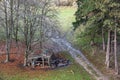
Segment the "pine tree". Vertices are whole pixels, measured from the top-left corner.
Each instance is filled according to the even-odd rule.
[[[77,29],[80,25],[84,25],[85,28],[87,25],[87,29],[86,27],[83,33],[87,35],[84,36],[88,36],[89,35],[94,42],[95,35],[101,35],[101,37],[103,41],[103,50],[105,50],[105,41],[104,37],[105,38],[104,34],[108,34],[108,38],[106,52],[106,60],[105,62],[108,69],[110,66],[110,62],[111,44],[110,44],[112,40],[112,38],[110,36],[112,35],[111,32],[114,33],[114,53],[113,51],[115,58],[115,70],[118,74],[118,70],[117,55],[117,29],[119,28],[118,25],[120,25],[120,9],[119,11],[120,5],[120,1],[118,0],[77,0],[78,7],[78,11],[77,9],[75,16],[76,16],[76,22],[73,23],[74,27],[74,29]]]

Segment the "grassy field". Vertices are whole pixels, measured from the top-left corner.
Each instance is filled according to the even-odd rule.
[[[61,29],[66,32],[67,31],[73,29],[72,24],[72,22],[76,21],[75,20],[75,16],[74,16],[76,9],[75,7],[61,7],[59,8],[58,9],[59,13],[58,14],[58,18],[60,22],[61,26]]]
[[[60,23],[60,27],[62,35],[64,36],[65,34],[65,38],[70,42],[73,42],[74,38],[75,37],[70,37],[73,36],[73,24],[72,24],[75,20],[75,15],[74,15],[77,9],[78,8],[72,7],[59,7],[58,10],[59,14],[58,12],[58,19]]]

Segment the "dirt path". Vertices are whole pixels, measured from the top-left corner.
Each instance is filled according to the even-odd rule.
[[[75,53],[73,58],[77,61],[76,62],[82,66],[83,66],[83,68],[97,80],[109,80],[108,77],[105,76],[98,70],[86,59],[84,59],[85,57],[84,58],[77,54],[76,55]]]
[[[94,67],[96,66],[93,66],[93,64],[89,62],[87,58],[82,54],[82,51],[81,53],[78,49],[77,51],[75,48],[74,49],[70,43],[63,39],[59,39],[61,38],[57,39],[53,38],[52,40],[59,45],[56,47],[58,47],[62,50],[60,51],[68,51],[71,55],[76,61],[76,62],[82,66],[83,66],[84,69],[91,75],[96,79],[94,80],[109,80],[108,77],[103,75],[99,70]]]

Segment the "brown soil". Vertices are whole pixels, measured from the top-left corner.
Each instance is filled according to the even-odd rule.
[[[36,68],[34,69],[30,67],[25,67],[23,66],[24,58],[25,46],[21,43],[19,41],[18,45],[19,43],[19,49],[16,47],[15,42],[13,42],[11,47],[10,54],[10,61],[7,63],[5,63],[6,56],[5,53],[5,42],[0,42],[0,72],[7,75],[13,75],[20,74],[24,75],[26,72],[28,75],[35,74],[33,76],[40,74],[44,74],[42,73],[47,72],[45,71],[50,69],[46,68],[48,67],[42,68],[38,66],[34,67]]]

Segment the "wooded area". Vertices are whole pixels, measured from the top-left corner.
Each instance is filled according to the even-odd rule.
[[[29,55],[32,53],[36,52],[36,51],[41,49],[45,47],[43,45],[42,43],[46,41],[53,35],[52,31],[57,30],[58,22],[56,18],[55,20],[56,13],[57,13],[54,7],[52,7],[52,3],[51,0],[17,0],[2,0],[0,3],[0,22],[1,30],[3,30],[3,33],[7,34],[2,36],[5,36],[6,44],[6,61],[4,62],[9,62],[10,58],[10,53],[12,41],[15,40],[16,42],[16,48],[17,46],[19,50],[19,47],[18,42],[20,41],[24,41],[25,47],[25,53],[24,58],[25,56],[24,62],[24,66],[28,65],[27,64],[27,60]],[[34,49],[33,47],[34,45]],[[36,46],[38,47],[35,47]]]
[[[102,80],[109,80],[110,77],[113,80],[119,80],[120,68],[120,48],[119,50],[120,44],[120,0],[0,0],[0,80],[8,79],[7,80],[11,77],[11,80],[16,80],[17,78],[10,74],[11,73],[15,75],[19,73],[17,77],[19,77],[18,80],[20,79],[26,80],[30,79],[32,74],[33,79],[44,80],[55,80],[53,79],[60,80],[64,79],[67,80],[69,79],[74,80],[95,80],[93,79]],[[50,70],[59,68],[62,66],[69,66],[64,69],[57,70],[51,71]],[[11,75],[6,77],[8,78],[1,77],[1,75],[7,75],[9,74]],[[38,74],[40,78],[36,78],[33,76],[38,76]],[[27,77],[24,79],[25,73]],[[45,65],[47,65],[47,70],[45,66]],[[32,65],[32,68],[28,67]],[[24,76],[23,78],[20,76]],[[52,78],[54,75],[54,79]],[[64,77],[60,76],[63,75]]]
[[[101,1],[95,0],[77,0],[78,8],[77,12],[75,14],[76,18],[76,22],[73,23],[75,31],[76,29],[77,31],[78,36],[77,34],[78,43],[80,40],[78,39],[87,39],[87,41],[83,44],[88,45],[90,45],[93,49],[93,53],[94,55],[98,53],[96,52],[95,51],[95,46],[99,46],[99,50],[101,45],[102,43],[102,48],[106,53],[106,59],[105,63],[108,70],[113,63],[111,61],[115,60],[114,61],[114,68],[117,75],[119,73],[118,62],[118,56],[117,56],[119,53],[119,38],[120,30],[119,32],[120,24],[120,1],[118,0],[99,0]],[[81,32],[78,32],[79,31]]]

